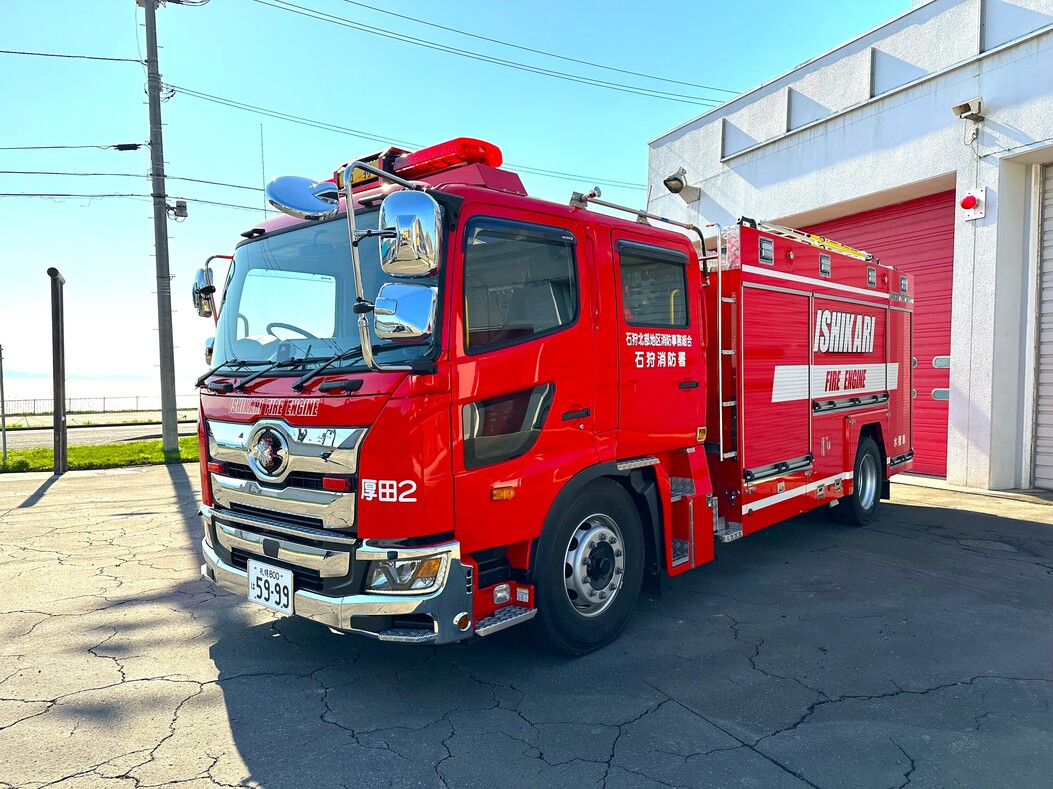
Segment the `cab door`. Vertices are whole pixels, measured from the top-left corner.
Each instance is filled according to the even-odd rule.
[[[643,237],[615,230],[611,239],[619,285],[619,424],[618,457],[627,458],[693,446],[698,442],[697,430],[704,425],[704,376],[699,272],[685,248],[660,246]]]
[[[525,211],[503,209],[500,214],[479,212],[465,217],[459,237],[459,280],[452,283],[455,305],[452,323],[456,525],[458,537],[471,551],[535,538],[557,492],[575,472],[597,461],[593,446],[594,380],[594,353],[591,323],[585,301],[590,289],[580,230],[570,221]]]

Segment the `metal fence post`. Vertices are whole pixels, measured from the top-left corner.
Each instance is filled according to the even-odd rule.
[[[56,268],[52,267],[46,270],[51,280],[52,322],[53,380],[54,474],[59,475],[65,473],[68,469],[66,419],[64,338],[63,286],[65,282],[64,278]]]
[[[3,347],[0,345],[0,443],[2,443],[2,465],[6,466],[7,462],[6,421],[6,411],[4,399],[3,357]]]

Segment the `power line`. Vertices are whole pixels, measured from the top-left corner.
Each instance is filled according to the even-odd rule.
[[[168,84],[171,89],[188,96],[278,119],[284,120],[345,135],[392,145],[419,147],[415,143],[399,140],[320,121],[308,119],[299,116],[197,91],[176,85]]]
[[[55,176],[93,177],[97,176],[114,177],[124,177],[144,178],[149,177],[145,174],[133,173],[104,173],[82,172],[31,171],[0,170],[0,174],[9,175]]]
[[[96,193],[92,194],[78,193],[24,193],[0,193],[0,198],[88,198],[92,199],[105,198],[151,198],[150,194],[118,193]]]
[[[66,145],[44,146],[22,146],[0,147],[0,150],[49,150],[72,149],[114,149],[120,151],[137,150],[148,145],[145,143],[120,143],[122,144],[99,145]]]
[[[208,205],[224,207],[250,211],[260,214],[263,212],[260,206],[246,206],[242,205],[196,199],[186,198],[189,202]]]
[[[95,61],[118,62],[126,62],[143,64],[142,60],[127,58],[120,58],[80,55],[37,52],[29,51],[0,50],[0,54],[33,56],[68,59],[74,59]]]
[[[54,176],[91,177],[118,177],[149,178],[149,174],[133,173],[120,173],[80,172],[34,171],[0,170],[0,175]],[[166,174],[168,180],[182,181],[259,192],[265,191],[263,188],[204,179],[171,176]]]
[[[169,180],[181,181],[202,184],[259,192],[265,192],[265,188],[237,184],[185,177],[181,177],[167,176]]]
[[[153,195],[142,193],[34,193],[23,192],[19,193],[0,193],[0,198],[28,198],[51,199],[95,199],[112,198],[135,199],[152,199]],[[241,210],[252,211],[258,214],[262,213],[262,209],[258,206],[247,206],[216,201],[211,201],[188,197],[178,197],[192,204],[199,204],[237,209]],[[177,197],[172,194],[168,197]]]
[[[317,11],[282,0],[271,2],[267,0],[254,0],[256,3],[295,14],[391,39],[458,56],[563,80],[621,92],[683,103],[712,107],[719,106],[721,101],[609,82],[597,79],[566,74],[551,70],[448,46],[358,23],[351,20]]]
[[[657,81],[737,95],[742,91],[733,90],[701,84],[677,80],[609,66],[541,50],[449,27],[418,18],[393,12],[353,0],[343,0],[343,2],[380,13],[460,35],[540,55],[595,68],[644,78]]]
[[[424,147],[419,143],[395,139],[357,130],[352,130],[333,124],[303,117],[204,93],[176,85],[168,85],[175,91],[191,97],[301,125],[392,145],[404,146],[413,149]],[[637,189],[646,188],[643,184],[607,179],[560,171],[549,170],[506,162],[505,166],[510,169],[561,180],[584,181],[595,184]]]

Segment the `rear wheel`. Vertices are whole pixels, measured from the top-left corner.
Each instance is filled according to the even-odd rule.
[[[638,596],[643,576],[644,550],[640,518],[630,497],[619,485],[606,479],[589,485],[555,522],[546,527],[539,541],[535,576],[539,628],[544,639],[553,647],[568,654],[579,655],[598,649],[616,638],[627,622]]]
[[[870,524],[875,519],[879,501],[882,478],[881,457],[877,445],[871,437],[865,437],[860,439],[853,471],[853,491],[851,495],[840,499],[839,505],[833,509],[833,513],[840,522],[851,525],[864,526]]]

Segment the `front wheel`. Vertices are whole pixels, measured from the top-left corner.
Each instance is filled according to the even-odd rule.
[[[853,491],[851,495],[841,499],[839,505],[832,510],[838,521],[851,525],[862,526],[868,525],[875,519],[879,501],[882,478],[880,454],[877,445],[872,438],[866,437],[860,439],[853,471]]]
[[[574,655],[586,654],[609,643],[624,629],[639,594],[644,570],[644,549],[640,517],[629,495],[615,482],[600,480],[589,485],[555,522],[547,526],[539,541],[535,576],[539,628],[544,639],[557,650]]]

